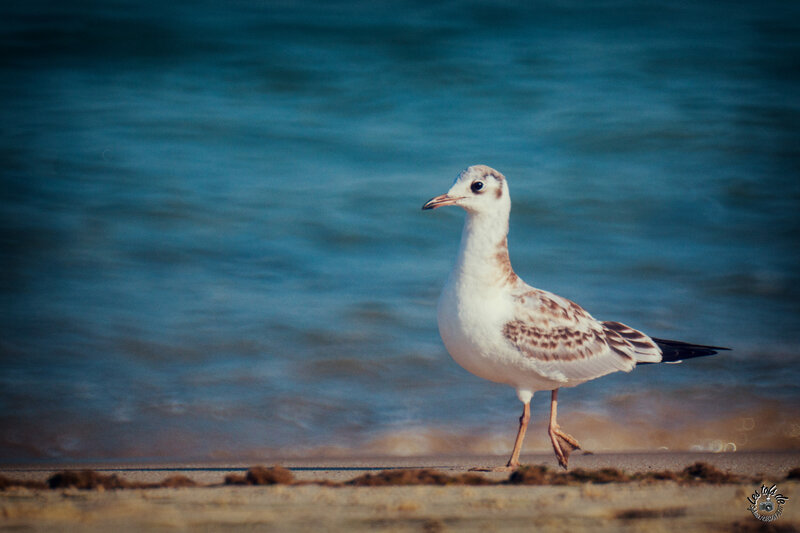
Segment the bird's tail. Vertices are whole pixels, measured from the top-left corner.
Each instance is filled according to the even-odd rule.
[[[694,344],[677,341],[654,338],[652,339],[662,351],[662,363],[678,363],[685,359],[713,355],[722,350],[730,350],[730,348]]]

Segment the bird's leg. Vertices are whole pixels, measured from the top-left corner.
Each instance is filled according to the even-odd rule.
[[[572,450],[581,449],[578,441],[573,437],[560,430],[557,421],[557,403],[558,389],[554,389],[551,394],[551,409],[549,427],[548,431],[553,447],[556,456],[561,467],[567,470],[569,456]]]
[[[511,457],[506,466],[494,467],[481,467],[471,468],[470,471],[493,472],[508,472],[516,469],[519,465],[519,457],[521,450],[528,423],[530,419],[530,399],[524,403],[523,412],[519,419],[519,427]]]
[[[523,412],[519,419],[519,426],[511,456],[506,466],[509,468],[515,468],[519,466],[519,457],[526,432],[528,423],[530,419],[530,401],[524,403]]]

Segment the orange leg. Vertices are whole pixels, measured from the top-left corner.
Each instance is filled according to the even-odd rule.
[[[530,400],[524,403],[523,412],[519,419],[519,427],[511,457],[506,466],[490,467],[479,467],[471,468],[470,471],[495,472],[507,472],[516,469],[519,465],[519,457],[526,432],[528,423],[530,419]]]
[[[557,403],[558,389],[554,389],[551,394],[551,409],[549,427],[548,431],[555,454],[561,467],[567,470],[569,456],[572,451],[581,448],[577,440],[573,437],[563,432],[558,425],[557,420]]]
[[[511,456],[506,466],[510,468],[515,468],[519,466],[519,457],[526,432],[528,423],[530,419],[530,400],[529,402],[524,403],[523,412],[519,419],[519,427]]]

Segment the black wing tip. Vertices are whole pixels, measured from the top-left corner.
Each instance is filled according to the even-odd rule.
[[[652,338],[652,339],[662,351],[662,362],[676,362],[685,359],[714,355],[721,351],[730,351],[731,348],[715,346],[695,344],[664,339]]]

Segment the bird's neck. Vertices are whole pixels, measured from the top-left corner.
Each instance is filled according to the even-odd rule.
[[[503,216],[469,213],[466,218],[462,236],[458,259],[455,266],[454,274],[459,281],[473,287],[477,285],[489,288],[516,283],[517,277],[512,268],[510,263],[507,244],[508,224],[508,215]]]

